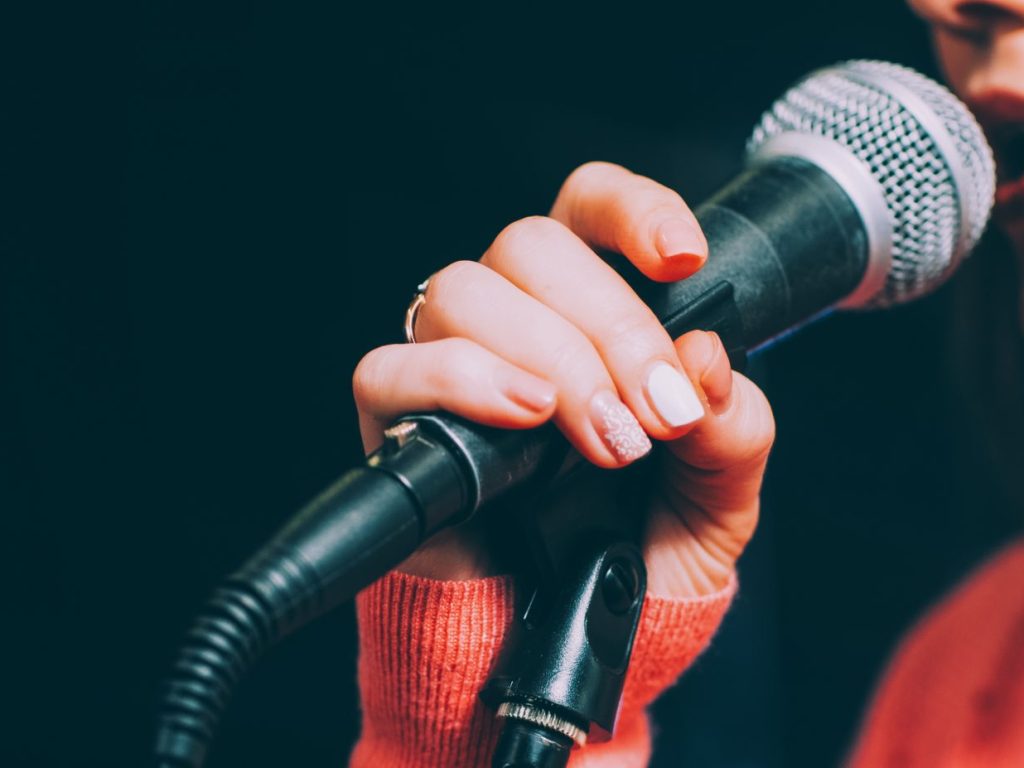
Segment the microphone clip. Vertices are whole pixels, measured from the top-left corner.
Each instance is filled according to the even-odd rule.
[[[572,747],[611,738],[619,711],[621,695],[646,590],[646,571],[638,541],[640,517],[623,508],[624,490],[636,491],[643,484],[622,482],[632,471],[607,472],[579,463],[547,491],[526,524],[533,557],[528,576],[518,579],[519,594],[529,595],[523,606],[517,606],[516,616],[493,673],[480,695],[504,722],[492,763],[495,768],[559,768],[567,763]]]

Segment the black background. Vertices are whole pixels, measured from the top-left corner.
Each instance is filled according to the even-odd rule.
[[[365,5],[239,2],[40,7],[6,18],[0,64],[0,345],[0,506],[6,577],[4,697],[9,714],[0,748],[3,765],[117,766],[138,764],[148,742],[153,694],[186,621],[212,586],[306,500],[361,455],[349,387],[351,371],[368,348],[398,339],[402,313],[415,283],[448,260],[477,257],[504,223],[547,210],[564,175],[586,159],[608,159],[663,180],[697,202],[735,172],[755,118],[791,81],[815,67],[853,56],[892,59],[934,72],[924,28],[894,0],[714,3]],[[659,707],[658,765],[833,765],[848,745],[866,696],[895,637],[927,602],[999,534],[1000,524],[980,515],[965,534],[956,495],[950,428],[938,415],[955,408],[933,384],[948,296],[942,293],[927,302],[881,317],[833,318],[762,357],[759,370],[776,406],[780,430],[763,529],[744,568],[740,601],[714,649]],[[356,731],[354,626],[346,608],[281,646],[237,693],[209,765],[343,765]]]

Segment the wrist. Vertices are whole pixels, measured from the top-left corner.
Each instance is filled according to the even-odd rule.
[[[645,539],[644,557],[648,570],[648,595],[675,600],[706,597],[720,593],[729,586],[734,577],[736,561],[743,548],[742,544],[726,547],[715,543],[706,536],[700,537],[677,513],[658,511],[651,515]]]
[[[429,539],[396,569],[402,573],[440,581],[467,581],[496,575],[496,570],[479,533],[467,526],[442,530]]]

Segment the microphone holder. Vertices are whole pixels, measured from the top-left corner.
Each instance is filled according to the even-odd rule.
[[[650,475],[647,463],[611,473],[582,463],[562,475],[533,506],[533,515],[519,517],[523,522],[519,532],[532,547],[526,575],[518,580],[519,593],[530,597],[517,607],[516,616],[493,673],[480,696],[505,721],[492,760],[492,768],[560,768],[567,763],[572,747],[612,738],[624,683],[646,589],[646,571],[638,543],[640,528],[639,491],[647,486],[636,475]]]

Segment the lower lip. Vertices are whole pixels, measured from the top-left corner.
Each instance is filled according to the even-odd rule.
[[[996,207],[998,214],[1001,218],[1015,219],[1024,218],[1024,177],[1015,181],[1003,183],[997,187],[995,198]]]

